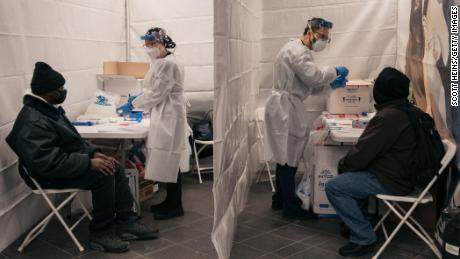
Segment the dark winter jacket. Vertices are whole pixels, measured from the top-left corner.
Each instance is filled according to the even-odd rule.
[[[67,118],[64,111],[61,107],[57,108],[33,96],[26,95],[23,101],[24,105],[15,122],[12,130],[5,140],[19,158],[20,164],[24,165],[32,176],[40,182],[52,179],[68,179],[77,177],[82,175],[89,171],[90,165],[90,160],[93,156],[96,149],[81,138],[81,137],[75,128]],[[30,183],[24,173],[20,171],[22,176],[30,186]]]
[[[414,130],[411,125],[407,114],[396,107],[403,105],[407,100],[395,100],[376,105],[377,111],[375,117],[371,120],[356,144],[344,158],[339,163],[339,171],[344,172],[351,172],[355,171],[368,170],[375,173],[380,183],[388,190],[396,194],[405,195],[411,192],[415,185],[408,180],[402,177],[402,169],[404,161],[408,161],[415,153],[416,139]]]

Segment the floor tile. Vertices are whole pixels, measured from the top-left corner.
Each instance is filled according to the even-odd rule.
[[[144,258],[161,259],[203,259],[212,258],[210,256],[179,245],[175,245],[170,247],[160,250],[156,252],[144,255],[146,257]]]
[[[29,258],[35,258],[39,259],[41,258],[45,259],[52,258],[69,258],[73,255],[64,250],[39,239],[36,239],[26,247],[22,253],[17,252],[17,248],[19,247],[23,240],[23,238],[21,238],[4,250],[2,252],[3,255],[9,258],[23,258],[21,259]]]
[[[279,249],[289,245],[293,243],[293,242],[294,241],[270,234],[262,234],[260,235],[259,235],[242,242],[244,244],[255,248],[266,252],[272,252]]]
[[[295,241],[300,241],[318,234],[318,232],[311,229],[296,225],[292,224],[289,224],[271,232],[269,233],[276,235]]]
[[[280,228],[289,224],[289,223],[282,221],[273,219],[269,217],[261,217],[249,221],[242,224],[250,227],[255,228],[261,231],[266,232]]]
[[[287,258],[294,259],[306,259],[304,258],[313,259],[344,259],[341,256],[333,252],[317,247],[313,247],[296,254],[289,257]]]
[[[272,252],[272,254],[274,254],[281,257],[288,257],[295,254],[299,253],[311,247],[312,246],[307,245],[303,243],[294,243]]]
[[[230,259],[251,259],[259,257],[265,254],[266,252],[247,246],[243,244],[235,244],[232,249]]]
[[[83,259],[124,259],[128,258],[133,259],[137,259],[144,258],[139,254],[134,251],[129,251],[125,253],[116,254],[114,253],[107,253],[95,251],[92,252],[87,254],[80,257],[76,257],[76,258]],[[57,259],[60,257],[54,257]]]
[[[201,236],[206,235],[206,233],[199,231],[194,230],[191,228],[183,226],[180,226],[180,227],[172,229],[171,230],[160,233],[160,237],[168,240],[172,242],[177,243],[187,241]]]
[[[130,242],[130,249],[136,252],[136,253],[143,254],[151,253],[165,248],[174,245],[174,243],[170,241],[163,238],[157,238],[159,239],[151,240],[144,240],[134,241]]]
[[[250,227],[242,225],[238,225],[236,231],[234,239],[235,242],[240,242],[253,237],[257,235],[262,234],[263,232],[255,228]]]
[[[196,251],[213,256],[213,257],[217,257],[217,254],[213,244],[211,240],[211,236],[210,235],[206,235],[206,236],[199,237],[182,243],[180,244],[195,251]]]

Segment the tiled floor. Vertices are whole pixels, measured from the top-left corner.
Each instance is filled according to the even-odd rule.
[[[111,259],[120,258],[169,258],[174,259],[217,258],[216,253],[210,239],[213,212],[212,181],[209,176],[204,178],[204,183],[200,185],[195,176],[184,175],[183,200],[186,213],[183,217],[166,221],[154,221],[152,216],[148,211],[149,205],[160,201],[164,194],[160,193],[151,201],[143,205],[144,212],[143,217],[147,224],[160,229],[160,238],[155,240],[132,242],[130,252],[123,254],[101,253],[87,249],[83,254],[78,252],[75,246],[59,224],[53,222],[21,255],[15,251],[22,240],[22,237],[1,253],[0,258],[32,258],[36,259],[69,258],[88,258],[92,259],[103,258]],[[336,219],[323,219],[307,221],[289,221],[283,220],[279,212],[275,212],[270,209],[271,195],[268,182],[253,185],[246,210],[239,216],[238,226],[231,258],[247,259],[258,258],[270,259],[281,258],[303,258],[314,259],[341,258],[337,253],[337,249],[348,241],[338,235],[338,223]],[[396,239],[381,258],[435,258],[428,248],[411,233],[404,231]],[[76,231],[78,239],[86,245],[88,238],[88,222],[84,222]]]

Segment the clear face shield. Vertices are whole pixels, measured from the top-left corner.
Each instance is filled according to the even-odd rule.
[[[307,24],[309,28],[313,35],[313,37],[310,41],[312,46],[313,51],[321,51],[325,49],[327,45],[331,42],[331,38],[328,34],[322,33],[317,30],[316,32],[312,29],[311,25],[311,21],[310,20]],[[332,23],[324,20],[323,19],[320,23],[320,28],[332,29]]]

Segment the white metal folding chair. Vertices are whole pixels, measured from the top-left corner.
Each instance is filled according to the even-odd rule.
[[[198,177],[200,184],[202,183],[201,172],[204,171],[208,171],[213,170],[213,167],[200,167],[199,159],[199,155],[207,146],[214,145],[214,141],[212,140],[207,141],[195,139],[194,139],[192,135],[193,148],[194,154],[194,158],[196,166]],[[200,149],[198,151],[196,145],[196,144],[200,144],[202,145]]]
[[[381,226],[386,239],[385,243],[380,248],[376,254],[371,258],[375,259],[379,257],[392,240],[399,230],[405,224],[419,237],[428,245],[438,258],[441,258],[441,253],[437,248],[434,241],[426,231],[411,215],[415,209],[420,204],[424,204],[433,201],[433,197],[428,191],[436,181],[441,173],[444,171],[456,153],[456,145],[448,140],[443,140],[444,150],[445,148],[445,154],[441,162],[442,166],[437,175],[435,175],[428,185],[421,191],[417,191],[412,194],[405,196],[384,195],[380,194],[376,196],[376,197],[384,202],[389,208],[388,210],[374,228],[375,232]],[[392,211],[400,220],[401,220],[389,237],[384,224],[384,220],[389,216]],[[401,207],[398,203],[412,203],[412,206],[407,211]]]
[[[33,183],[37,189],[32,191],[34,194],[41,195],[44,199],[52,211],[39,223],[29,232],[20,246],[17,251],[21,253],[24,249],[27,246],[39,235],[42,233],[54,215],[56,216],[65,229],[66,231],[78,248],[81,253],[85,250],[72,231],[84,218],[92,219],[92,217],[87,209],[81,201],[77,195],[80,192],[86,191],[81,189],[43,189],[37,181],[32,177],[31,177],[26,168],[23,167],[24,172],[28,175]],[[73,225],[69,227],[59,212],[60,208],[61,209],[74,199],[76,199],[82,209],[84,213]],[[69,194],[69,196],[57,206],[55,206],[48,195],[51,194]]]

